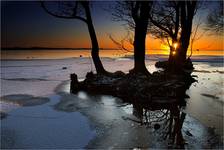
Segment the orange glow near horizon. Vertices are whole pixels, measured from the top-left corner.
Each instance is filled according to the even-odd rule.
[[[91,41],[90,36],[88,30],[88,26],[83,22],[76,19],[70,20],[59,19],[51,16],[42,10],[38,3],[34,2],[19,2],[20,4],[16,2],[4,2],[3,8],[2,19],[1,48],[8,47],[40,47],[63,48],[91,48]],[[133,35],[133,31],[126,27],[128,26],[123,26],[123,23],[118,21],[112,21],[111,12],[103,10],[102,8],[111,5],[111,3],[103,3],[95,5],[96,9],[92,12],[92,18],[98,42],[100,48],[118,49],[119,47],[110,40],[109,35],[112,35],[113,38],[119,42],[127,35],[127,29],[132,37]],[[199,52],[201,54],[203,50],[205,54],[211,54],[219,49],[219,54],[223,55],[224,47],[224,34],[220,35],[212,34],[207,32],[204,28],[202,24],[197,31],[196,38],[194,38],[199,40],[194,41],[193,48],[195,54]],[[159,39],[155,39],[149,32],[146,37],[146,54],[153,54],[157,53],[162,54],[169,54],[169,46],[165,45],[166,41],[165,39],[163,42]],[[204,21],[200,19],[202,19],[204,14],[198,13],[195,17],[193,22],[192,33],[196,30],[196,26],[197,22]],[[133,49],[133,45],[127,43],[125,44],[127,49]],[[12,13],[13,10],[17,13]],[[190,44],[189,49],[192,47]],[[177,48],[178,46],[173,45]]]
[[[9,41],[9,43],[14,43],[14,45],[12,45],[8,46],[7,43],[2,43],[2,47],[30,47],[34,46],[39,47],[48,47],[69,48],[87,48],[91,47],[91,41],[87,32],[86,34],[77,36],[72,35],[66,36],[54,36],[42,37],[42,36],[30,38],[26,39],[22,38],[13,39],[13,41]],[[204,36],[199,40],[194,42],[193,48],[194,52],[193,55],[197,55],[198,53],[199,52],[195,50],[199,50],[201,55],[202,51],[206,55],[213,55],[211,54],[217,50],[223,50],[217,53],[223,56],[224,50],[224,43],[223,36],[218,36],[212,35],[214,36]],[[170,55],[169,54],[169,46],[164,43],[162,43],[160,39],[155,39],[151,36],[147,34],[146,43],[146,54],[155,54],[159,52],[153,50],[160,50],[160,54]],[[119,48],[112,42],[107,34],[98,34],[98,37],[99,47],[103,48],[107,48],[115,49]],[[113,35],[119,34],[114,38],[119,41],[120,40],[115,38],[118,37],[123,37],[123,32],[120,32]],[[127,44],[127,48],[132,49],[133,49],[133,47]],[[174,47],[179,47],[175,43]],[[190,50],[190,45],[189,48]]]

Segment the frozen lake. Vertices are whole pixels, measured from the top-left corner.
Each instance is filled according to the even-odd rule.
[[[122,103],[120,99],[105,95],[93,96],[81,92],[77,95],[69,94],[69,77],[71,73],[77,73],[79,79],[83,79],[88,71],[95,70],[91,66],[91,59],[84,57],[80,58],[54,59],[1,60],[1,111],[7,114],[6,118],[2,119],[1,138],[2,148],[82,148],[86,147],[91,148],[134,148],[141,147],[164,148],[164,141],[157,142],[153,141],[159,138],[153,129],[140,126],[134,122],[125,120],[124,118],[133,117],[133,107]],[[188,148],[211,148],[212,144],[207,141],[217,141],[216,135],[223,137],[223,124],[224,82],[224,70],[222,61],[222,57],[195,57],[194,62],[195,71],[191,74],[197,76],[198,82],[192,84],[187,93],[190,97],[187,101],[187,107],[182,111],[187,114],[182,131]],[[113,72],[119,70],[126,72],[132,68],[134,62],[129,58],[102,58],[103,64],[107,70]],[[146,60],[147,67],[151,73],[157,70],[154,66],[155,61],[165,59],[165,58],[152,57]],[[216,142],[216,148],[220,146]],[[189,136],[189,132],[194,136]]]

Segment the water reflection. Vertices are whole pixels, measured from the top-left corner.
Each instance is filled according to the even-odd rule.
[[[163,101],[157,101],[161,103],[146,103],[142,104],[136,103],[130,103],[131,97],[122,98],[101,94],[92,94],[82,91],[81,91],[76,94],[71,94],[69,89],[70,85],[69,81],[68,81],[62,85],[59,91],[61,98],[60,102],[56,104],[54,108],[59,111],[71,112],[78,111],[85,115],[92,123],[97,135],[95,139],[88,144],[87,148],[102,149],[110,147],[119,149],[136,148],[179,148],[195,149],[204,148],[219,148],[223,146],[218,142],[222,141],[212,133],[212,135],[208,129],[199,122],[190,116],[184,113],[186,104],[185,97],[185,92],[190,85],[188,85],[182,90],[184,97],[179,99],[174,103],[171,101],[166,101],[167,103]],[[127,99],[129,99],[129,104]]]
[[[121,125],[122,120],[118,120],[120,116],[124,121],[131,121],[132,124],[136,123],[141,126],[145,126],[150,132],[153,131],[157,135],[150,135],[156,138],[163,139],[163,142],[168,144],[164,147],[171,148],[184,148],[185,144],[184,139],[182,133],[182,129],[186,114],[180,110],[186,105],[185,97],[186,99],[186,90],[190,87],[191,83],[190,76],[186,78],[186,83],[180,87],[179,86],[178,91],[172,91],[178,89],[168,89],[165,85],[164,87],[161,85],[162,88],[167,88],[166,92],[175,93],[174,95],[170,94],[166,98],[165,96],[161,97],[156,96],[152,97],[145,101],[141,101],[140,97],[135,97],[133,101],[131,94],[123,95],[120,98],[118,95],[114,95],[114,93],[106,93],[102,90],[94,94],[93,92],[89,93],[88,94],[82,91],[74,95],[80,98],[72,102],[74,107],[78,106],[85,101],[84,100],[87,102],[88,111],[86,111],[84,112],[88,115],[93,115],[94,120],[101,120],[104,124],[108,124],[108,122],[114,121]],[[130,124],[122,123],[123,125],[127,125],[126,128],[130,128],[129,135],[133,127],[128,127]],[[128,115],[119,114],[120,108]],[[103,94],[110,94],[119,97],[117,98],[110,96],[106,96]],[[97,110],[91,110],[91,106],[97,108]],[[69,105],[64,105],[63,111]],[[119,99],[123,100],[121,102],[117,101]],[[87,113],[89,111],[92,112],[91,114]],[[138,129],[136,129],[136,133],[138,133]],[[123,105],[128,103],[130,105]],[[142,135],[146,138],[148,136]],[[67,104],[71,104],[68,101]],[[139,133],[141,130],[139,127]],[[132,136],[137,136],[136,134]],[[164,89],[161,91],[165,91]],[[189,131],[189,135],[191,134]],[[86,101],[87,99],[89,102]]]
[[[164,109],[164,107],[156,106],[145,107],[141,105],[137,104],[133,105],[133,115],[137,117],[140,121],[133,120],[131,120],[140,124],[140,125],[144,125],[148,127],[149,128],[153,128],[163,140],[168,140],[168,147],[173,148],[173,147],[184,148],[184,141],[181,129],[182,129],[183,123],[186,115],[185,113],[180,111],[180,105],[173,105],[170,107]]]

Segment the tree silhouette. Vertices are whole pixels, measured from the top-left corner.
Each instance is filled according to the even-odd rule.
[[[222,35],[223,34],[224,26],[224,21],[223,6],[223,1],[218,1],[214,8],[211,11],[207,17],[206,28],[206,30],[209,30],[214,33],[214,31],[217,35],[217,33]]]
[[[182,1],[180,2],[181,16],[181,28],[180,43],[180,47],[178,52],[177,53],[177,62],[178,66],[182,66],[185,62],[187,57],[187,50],[189,45],[192,28],[193,20],[193,18],[196,12],[197,8],[196,6],[197,2],[198,1]]]
[[[150,33],[157,38],[161,39],[166,42],[168,43],[170,49],[169,62],[173,62],[175,51],[177,47],[178,40],[178,36],[180,31],[180,3],[177,1],[158,1],[154,3],[151,15],[150,16],[150,21],[152,24],[149,28]]]
[[[189,44],[192,30],[193,18],[196,12],[197,8],[197,1],[193,1],[188,0],[190,1],[157,1],[153,6],[150,18],[150,22],[151,22],[153,26],[150,26],[149,30],[154,36],[158,38],[165,39],[169,45],[170,49],[169,62],[169,69],[174,69],[172,68],[178,69],[182,68],[185,64],[187,59],[187,51]]]
[[[51,4],[51,6],[55,4],[58,6],[54,6],[53,10],[46,6],[45,2],[41,1],[41,5],[46,12],[51,15],[58,18],[71,19],[77,19],[82,21],[86,23],[88,27],[89,34],[91,39],[92,49],[91,53],[92,57],[97,73],[101,74],[105,74],[106,72],[103,66],[99,56],[99,47],[97,38],[93,24],[90,10],[89,1],[67,1],[47,2]]]
[[[126,23],[130,28],[130,29],[134,30],[134,44],[133,42],[134,48],[134,68],[129,72],[137,73],[135,72],[140,72],[149,75],[149,73],[145,65],[145,40],[147,32],[149,14],[150,14],[151,7],[153,2],[151,1],[121,1],[116,3],[116,5],[112,14],[115,20],[118,21],[122,21]]]

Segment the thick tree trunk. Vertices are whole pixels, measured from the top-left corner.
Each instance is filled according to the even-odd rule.
[[[175,59],[178,52],[178,49],[175,49],[173,46],[174,43],[177,43],[177,35],[173,38],[172,39],[172,45],[170,45],[170,51],[168,60],[169,64],[169,68],[174,66],[172,66],[174,62],[174,58]]]
[[[184,63],[186,61],[187,55],[187,51],[189,44],[191,32],[191,28],[192,24],[188,23],[186,27],[184,28],[186,29],[183,29],[180,40],[181,43],[179,44],[181,45],[179,53],[179,58],[182,63]]]
[[[177,53],[172,46],[170,48],[170,52],[168,60],[168,68],[166,69],[171,70],[173,70],[174,66],[175,68],[175,63],[176,53]],[[175,51],[175,55],[174,52],[174,50]]]
[[[177,56],[178,56],[177,62],[180,66],[181,67],[186,63],[187,53],[188,47],[190,42],[190,38],[192,29],[192,25],[194,14],[196,7],[197,1],[182,1],[180,7],[181,5],[181,29],[182,29],[180,37],[180,45],[179,52]]]
[[[136,23],[135,31],[134,44],[134,67],[133,71],[138,72],[146,73],[148,72],[146,67],[145,64],[145,46],[146,30],[148,29],[144,29],[144,25],[140,23]]]
[[[140,12],[139,17],[134,19],[135,23],[135,29],[134,46],[134,67],[132,71],[135,72],[140,72],[148,75],[150,74],[147,69],[145,65],[145,41],[147,32],[149,13],[151,8],[150,3],[152,2],[145,1],[143,2],[138,2],[140,3],[140,7],[139,12]],[[135,14],[136,16],[139,14]],[[136,13],[138,13],[137,11]]]
[[[98,42],[95,31],[92,21],[91,15],[89,7],[89,4],[85,1],[84,0],[83,4],[85,11],[86,15],[87,23],[88,28],[90,37],[91,39],[92,49],[91,53],[92,57],[96,70],[97,73],[101,74],[105,74],[106,72],[103,66],[99,56],[99,49]]]

